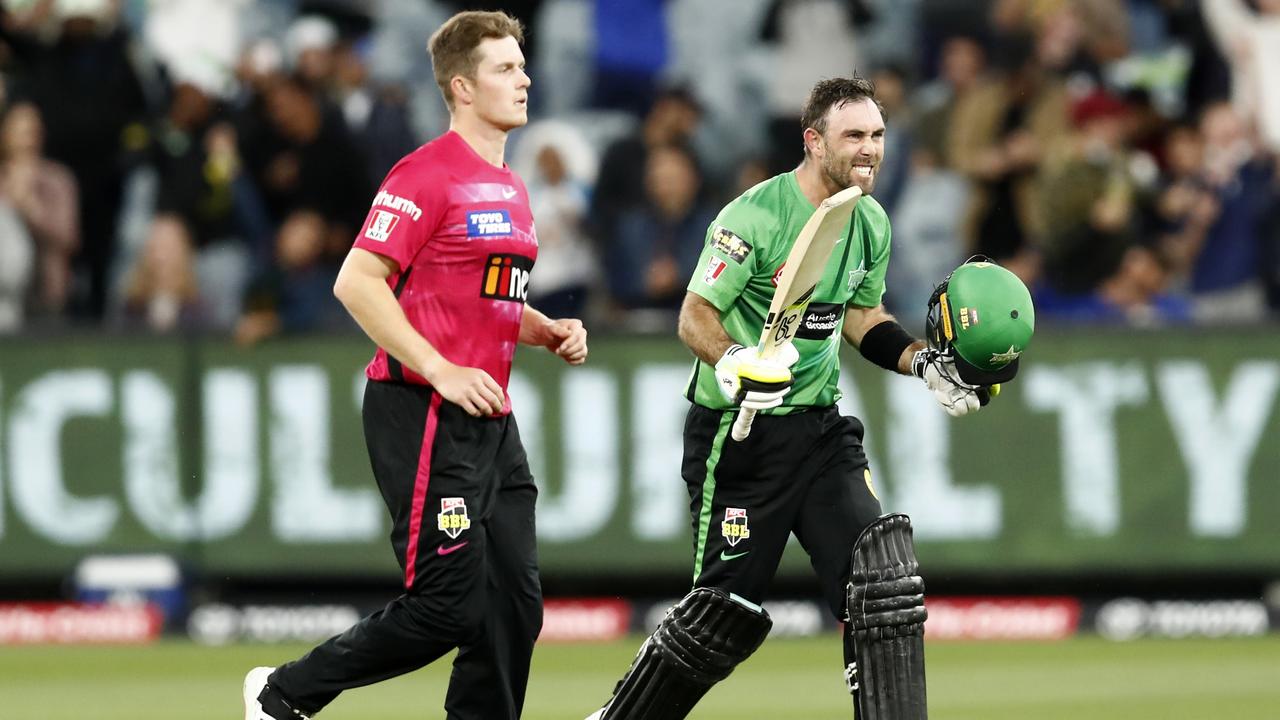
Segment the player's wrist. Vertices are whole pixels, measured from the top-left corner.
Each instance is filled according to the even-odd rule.
[[[420,372],[425,380],[432,385],[436,385],[441,376],[453,365],[440,354],[434,353],[433,355],[424,359],[419,366]]]

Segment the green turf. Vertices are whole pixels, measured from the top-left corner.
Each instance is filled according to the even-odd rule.
[[[1262,639],[1153,641],[1118,644],[1090,638],[1058,643],[993,644],[935,643],[929,649],[930,710],[934,720],[1200,720],[1280,718],[1280,635]],[[245,670],[253,664],[272,664],[294,657],[306,648],[262,645],[209,648],[171,641],[157,646],[136,648],[0,647],[0,717],[51,720],[226,720],[240,717],[240,681]],[[707,697],[691,717],[707,719],[808,720],[851,717],[840,674],[837,636],[805,640],[774,639]],[[580,720],[599,703],[628,664],[639,638],[616,644],[539,646],[524,717],[528,720]],[[443,661],[416,674],[344,694],[321,716],[326,720],[438,719],[449,667]]]

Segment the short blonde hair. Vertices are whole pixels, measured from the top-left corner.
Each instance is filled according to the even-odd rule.
[[[432,59],[434,75],[438,86],[450,111],[454,109],[455,102],[450,87],[452,78],[459,75],[468,78],[474,78],[479,61],[477,50],[482,40],[512,37],[519,43],[523,44],[523,27],[519,20],[502,11],[466,11],[455,14],[433,33],[428,42],[428,49]]]

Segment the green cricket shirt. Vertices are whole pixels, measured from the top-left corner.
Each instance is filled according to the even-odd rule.
[[[699,263],[687,287],[718,309],[727,334],[738,343],[752,348],[757,344],[775,289],[776,279],[801,229],[817,208],[803,195],[793,170],[760,183],[727,205],[709,228]],[[792,368],[795,383],[779,408],[761,411],[770,414],[786,414],[814,407],[829,407],[838,400],[839,350],[846,305],[874,307],[881,303],[890,248],[890,225],[884,209],[870,196],[860,198],[842,240],[837,243],[794,340],[800,358]],[[713,409],[728,409],[733,407],[717,387],[713,366],[697,359],[686,395],[691,402]]]

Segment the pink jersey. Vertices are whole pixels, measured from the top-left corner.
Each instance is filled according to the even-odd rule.
[[[527,191],[520,177],[508,168],[496,168],[481,158],[457,133],[450,131],[402,158],[383,181],[354,246],[396,260],[401,270],[387,279],[411,325],[453,364],[483,369],[506,390],[521,325],[529,278],[538,248]],[[380,347],[365,371],[369,379],[429,384]],[[509,398],[503,412],[510,412]]]

